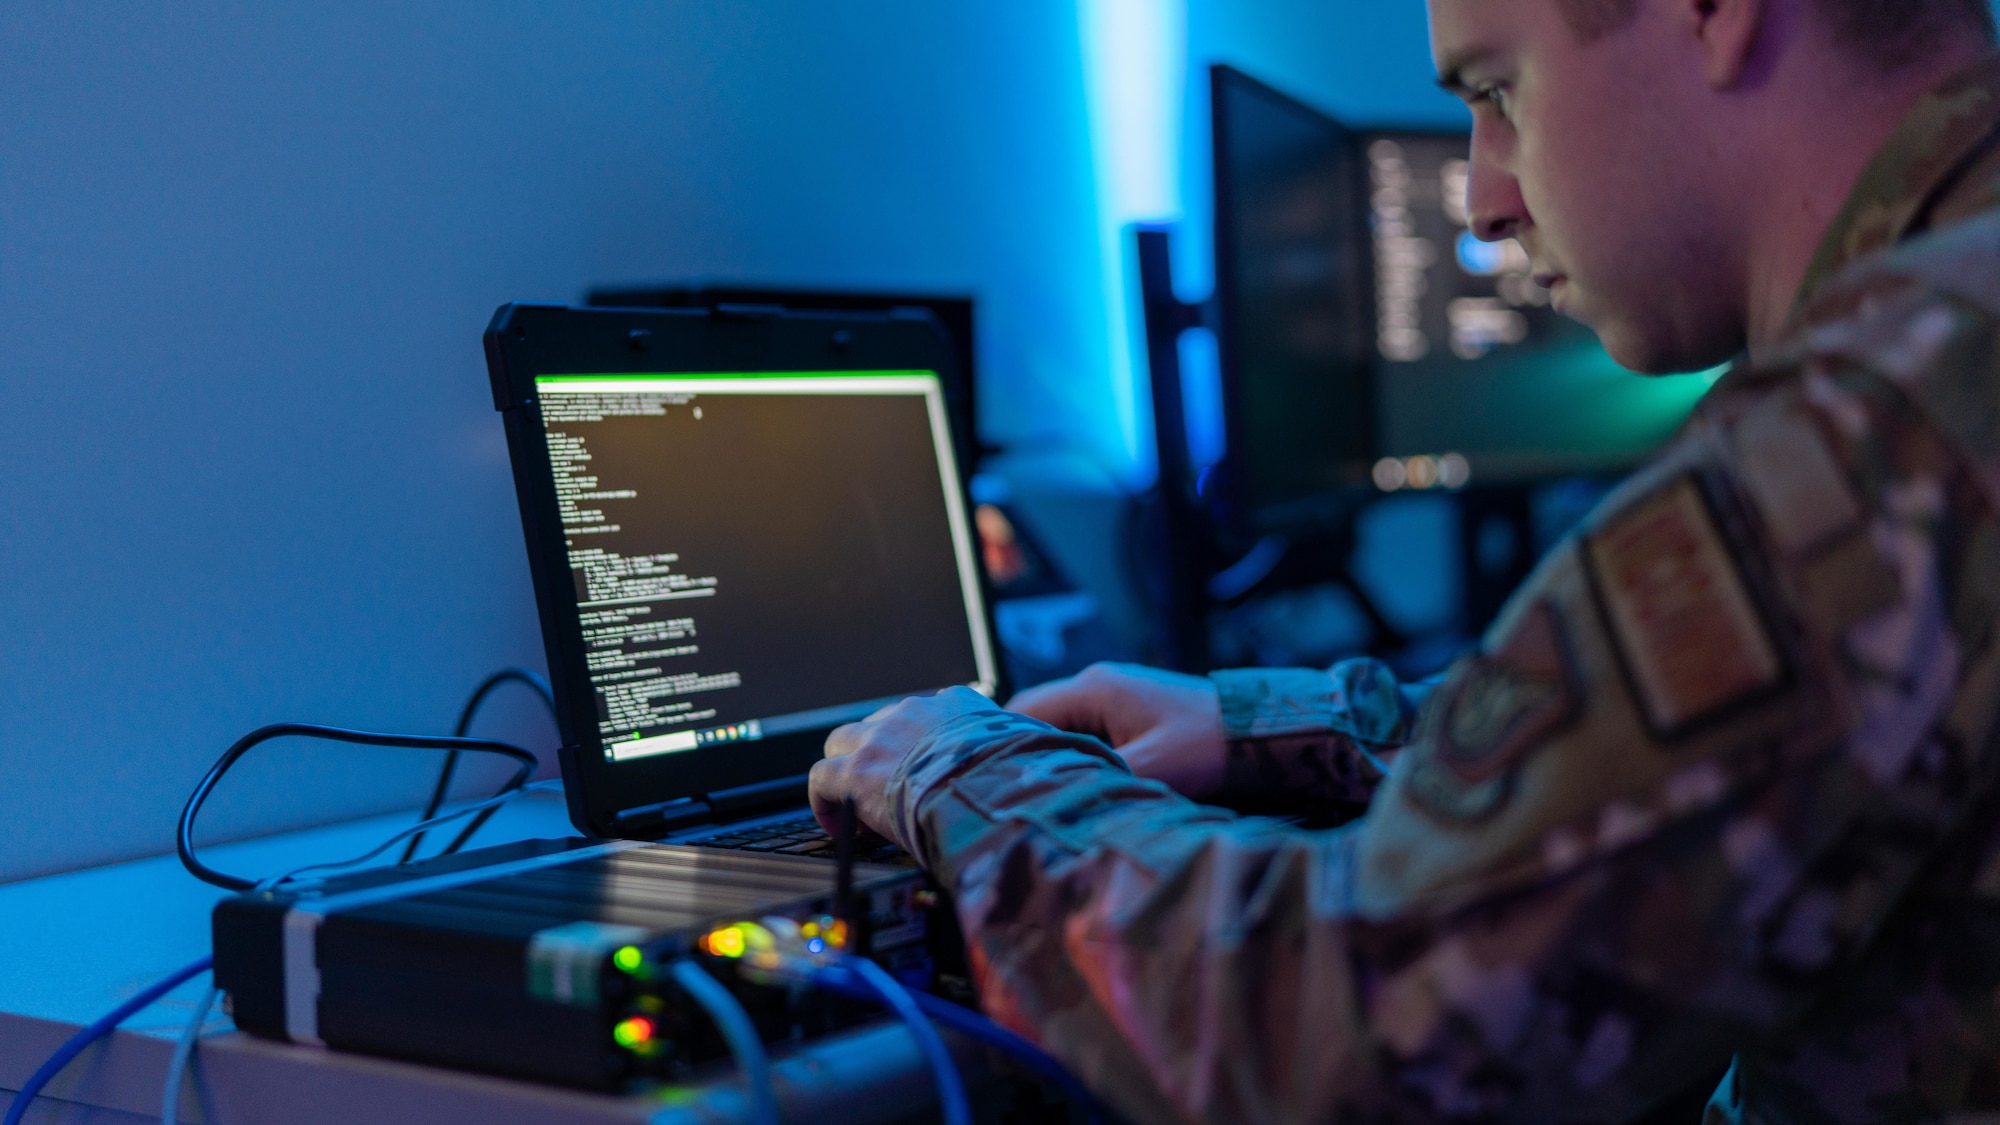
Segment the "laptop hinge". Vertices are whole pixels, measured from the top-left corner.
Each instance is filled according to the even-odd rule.
[[[625,810],[617,813],[614,821],[620,838],[635,839],[655,838],[680,829],[713,822],[716,816],[707,801],[694,798],[682,798],[677,800]]]
[[[733,789],[719,791],[708,795],[708,802],[717,820],[726,822],[803,806],[807,801],[809,775],[802,774]]]
[[[712,307],[711,314],[719,319],[732,320],[770,320],[785,314],[784,306],[772,304],[718,303]]]

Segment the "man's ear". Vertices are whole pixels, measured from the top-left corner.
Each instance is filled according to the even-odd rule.
[[[1711,88],[1720,91],[1734,88],[1746,80],[1773,4],[1769,0],[1677,0],[1705,59],[1705,78]]]

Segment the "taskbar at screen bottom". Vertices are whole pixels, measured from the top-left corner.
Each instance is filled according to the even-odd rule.
[[[635,731],[606,737],[605,757],[612,762],[622,762],[707,748],[728,743],[754,741],[807,730],[824,729],[859,720],[886,706],[908,697],[929,693],[915,692],[707,728],[683,730],[647,735]],[[981,685],[969,685],[978,691]]]

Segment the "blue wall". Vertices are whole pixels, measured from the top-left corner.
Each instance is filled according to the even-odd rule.
[[[1436,87],[1423,4],[1414,0],[1393,0],[1381,3],[1328,3],[1323,0],[1257,0],[1251,4],[1223,0],[1188,0],[1188,83],[1180,117],[1186,138],[1180,175],[1186,220],[1191,230],[1207,232],[1212,224],[1212,181],[1206,68],[1212,63],[1228,63],[1312,105],[1357,124],[1470,127],[1463,105]],[[1212,282],[1212,257],[1206,238],[1181,238],[1175,265],[1188,297],[1205,296]]]
[[[78,1],[0,7],[0,419],[0,576],[0,825],[0,880],[166,850],[180,800],[237,734],[280,718],[429,731],[447,728],[465,691],[494,666],[542,663],[500,428],[489,406],[477,336],[495,306],[509,299],[574,300],[591,284],[702,276],[783,283],[968,289],[981,299],[988,438],[1075,451],[1115,478],[1142,478],[1151,453],[1131,425],[1147,408],[1126,367],[1126,310],[1108,307],[1106,230],[1135,218],[1120,200],[1176,197],[1193,230],[1207,227],[1205,64],[1226,60],[1355,120],[1452,121],[1460,111],[1432,88],[1419,0],[935,0],[529,3],[435,0],[137,5]],[[416,802],[430,763],[411,756],[278,747],[245,769],[214,806],[218,839]],[[1124,107],[1180,130],[1165,190],[1111,198],[1119,113],[1106,111],[1104,53],[1136,41],[1120,27],[1167,20],[1161,104]],[[524,700],[502,699],[485,730],[548,746],[552,731]],[[1202,239],[1181,240],[1190,296],[1206,290],[1209,266]]]
[[[576,300],[590,284],[689,276],[975,290],[983,300],[990,436],[1086,443],[1108,397],[1091,164],[1073,5],[1068,0],[559,4],[449,2],[141,5],[81,1],[0,9],[0,348],[1,488],[0,739],[0,879],[166,850],[180,802],[208,764],[242,731],[283,718],[429,732],[447,729],[464,694],[489,668],[543,663],[500,426],[491,408],[477,337],[506,299]],[[420,801],[429,763],[407,754],[273,747],[217,800],[217,839]],[[546,746],[553,732],[531,707],[504,701],[487,729]]]

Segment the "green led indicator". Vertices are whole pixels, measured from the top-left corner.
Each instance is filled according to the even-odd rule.
[[[612,956],[612,963],[617,969],[628,974],[637,974],[643,963],[643,955],[639,947],[627,945],[616,950]]]
[[[653,1039],[655,1028],[651,1021],[641,1017],[633,1017],[617,1023],[613,1029],[613,1039],[620,1047],[636,1050]]]

